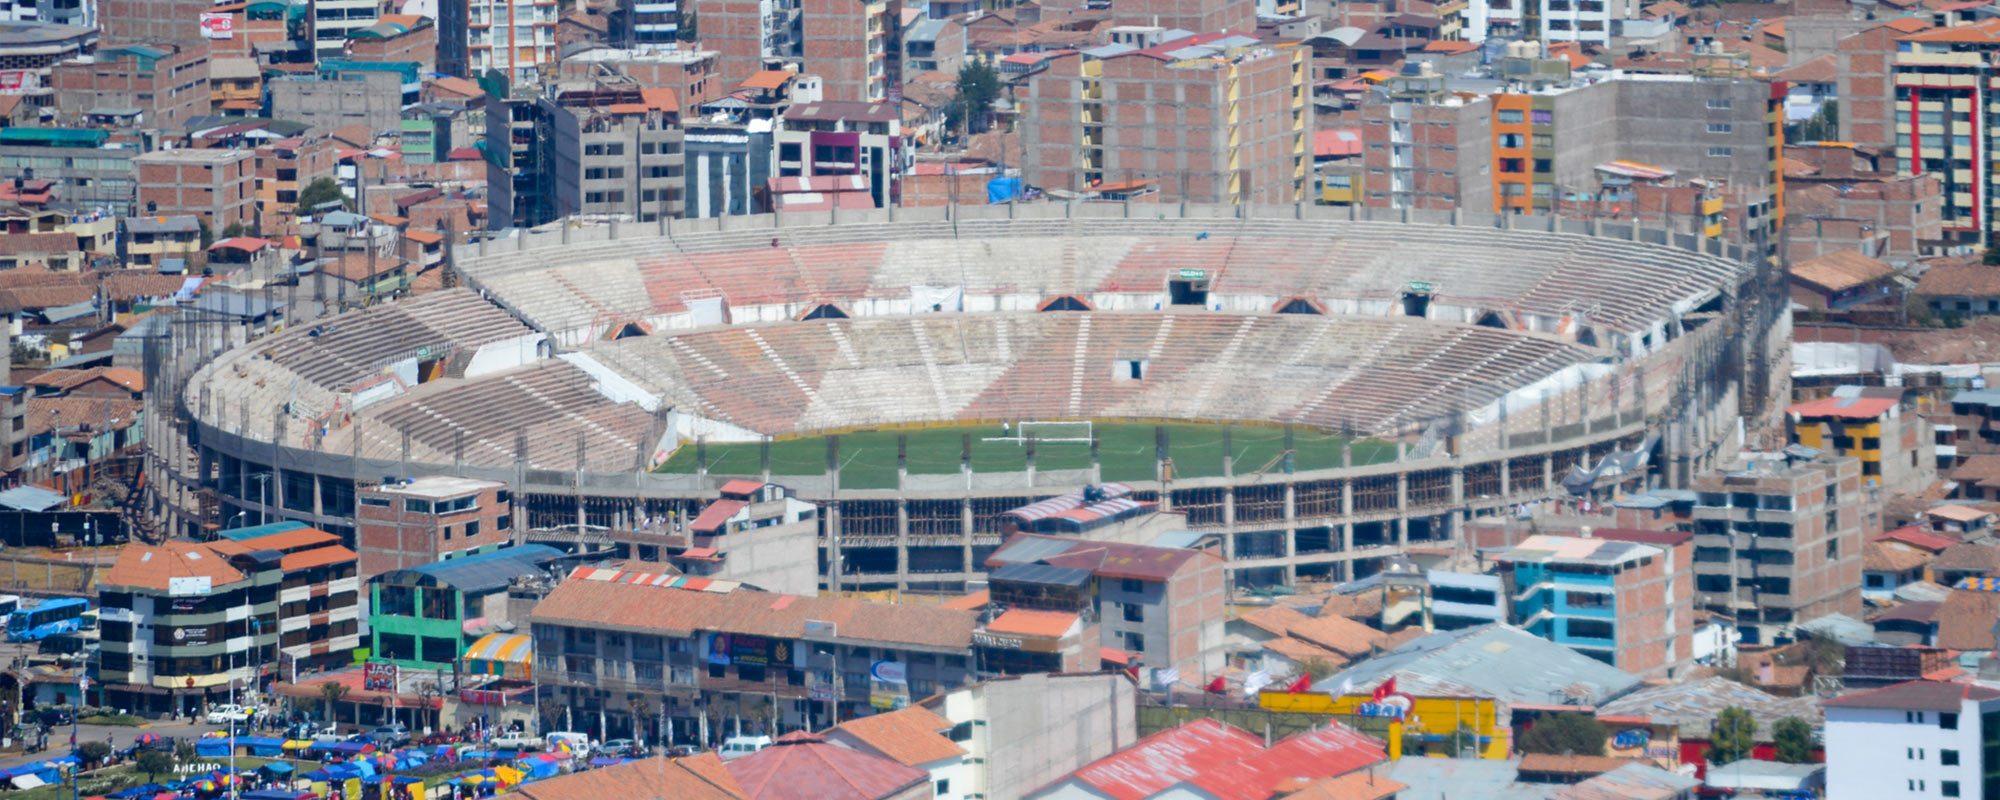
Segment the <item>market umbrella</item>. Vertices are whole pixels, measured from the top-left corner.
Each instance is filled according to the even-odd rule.
[[[147,744],[161,741],[162,737],[156,733],[141,733],[136,736],[134,741],[139,744]]]

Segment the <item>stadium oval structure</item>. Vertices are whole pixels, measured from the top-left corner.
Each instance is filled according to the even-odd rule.
[[[1657,423],[1691,408],[1690,389],[1741,355],[1728,317],[1754,271],[1732,246],[1629,225],[1461,215],[1366,220],[1367,210],[1290,206],[1268,217],[1221,209],[1102,205],[841,212],[839,219],[761,216],[541,230],[457,247],[461,286],[304,323],[179,369],[191,453],[166,463],[200,465],[232,511],[261,508],[256,472],[282,471],[263,515],[351,531],[353,488],[398,476],[457,475],[507,481],[522,529],[630,528],[664,508],[695,509],[730,478],[765,476],[772,450],[812,441],[811,469],[777,469],[770,479],[828,507],[823,524],[843,531],[842,547],[889,548],[884,586],[974,581],[1004,510],[1112,477],[1098,458],[1045,452],[1055,462],[962,466],[959,441],[995,439],[1022,421],[1092,420],[1108,431],[1210,429],[1270,445],[1252,457],[1218,449],[1220,468],[1175,470],[1171,443],[1123,478],[1139,498],[1186,514],[1187,529],[1220,533],[1242,579],[1265,582],[1307,575],[1353,576],[1353,561],[1380,558],[1409,543],[1446,538],[1465,517],[1548,496],[1610,464],[1631,468],[1658,454]],[[829,467],[855,455],[817,450],[866,430],[874,437],[946,437],[945,453],[900,453],[883,477],[849,481]],[[691,459],[747,441],[750,457]],[[1312,455],[1299,441],[1334,442]]]

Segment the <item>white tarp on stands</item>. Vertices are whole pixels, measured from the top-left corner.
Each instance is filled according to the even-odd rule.
[[[1893,354],[1884,346],[1877,344],[1830,342],[1793,342],[1791,351],[1793,365],[1791,373],[1793,377],[1804,377],[1834,375],[1889,374],[1895,370],[1896,364]]]
[[[1558,396],[1614,371],[1614,365],[1594,363],[1568,365],[1541,380],[1510,392],[1497,401],[1469,412],[1469,416],[1475,425],[1486,425],[1498,420],[1503,405],[1509,415],[1532,408],[1546,399]]]
[[[912,285],[911,291],[913,313],[923,313],[935,309],[943,311],[963,311],[963,286],[942,286]]]

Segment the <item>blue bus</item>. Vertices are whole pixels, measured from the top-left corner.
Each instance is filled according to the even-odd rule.
[[[33,607],[16,610],[7,618],[6,637],[9,642],[35,642],[52,635],[77,632],[80,628],[82,615],[88,608],[88,600],[80,598],[59,598],[45,601]]]

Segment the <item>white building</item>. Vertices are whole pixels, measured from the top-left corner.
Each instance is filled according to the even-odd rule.
[[[1627,21],[1639,18],[1639,4],[1633,0],[1473,0],[1466,7],[1464,36],[1467,41],[1479,42],[1491,37],[1552,42],[1577,41],[1609,46],[1613,38],[1628,37],[1624,28]],[[1529,4],[1539,5],[1539,30],[1529,29],[1533,21],[1524,18],[1524,12]]]
[[[1827,800],[1893,800],[1897,798],[1961,798],[2000,797],[2000,778],[1982,779],[1986,773],[2000,773],[2000,765],[1987,765],[1983,754],[1990,750],[2000,753],[2000,689],[1981,683],[1919,680],[1824,701]]]

